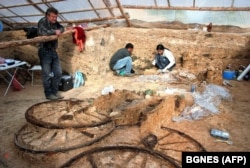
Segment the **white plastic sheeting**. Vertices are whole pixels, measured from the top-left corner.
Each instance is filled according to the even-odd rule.
[[[42,17],[49,6],[52,6],[58,9],[60,13],[59,21],[68,22],[86,20],[92,19],[111,18],[114,16],[121,16],[121,13],[117,5],[116,0],[48,0],[44,1],[40,0],[0,0],[0,20],[9,22],[10,23],[35,23]],[[130,19],[136,19],[146,21],[180,21],[184,23],[195,23],[206,24],[210,22],[214,24],[228,25],[232,25],[244,27],[250,27],[250,11],[202,11],[168,10],[160,9],[162,10],[134,9],[124,8],[125,12],[129,13]],[[228,7],[226,8],[235,7],[250,7],[250,0],[174,0],[120,0],[122,6],[131,6],[166,7]],[[108,5],[111,9],[107,9]]]
[[[190,23],[208,24],[211,22],[215,25],[231,25],[243,27],[250,27],[250,11],[201,11],[179,10],[160,10],[138,9],[126,9],[125,11],[129,13],[131,19],[153,22],[160,21],[172,22],[173,21],[179,21],[187,24]]]
[[[231,95],[227,89],[217,85],[212,84],[208,84],[210,85],[207,85],[205,90],[203,93],[199,93],[199,92],[193,94],[194,99],[195,101],[194,105],[190,107],[186,107],[182,113],[178,116],[173,117],[172,120],[178,122],[178,121],[187,120],[198,120],[206,116],[213,114],[218,114],[219,112],[219,107],[218,107],[220,104],[222,99],[227,100],[232,100],[232,96]]]

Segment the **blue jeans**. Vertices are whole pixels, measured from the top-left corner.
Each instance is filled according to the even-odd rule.
[[[156,55],[155,58],[156,62],[155,66],[159,69],[164,69],[170,62],[168,59],[168,58],[158,55]],[[175,64],[169,68],[167,69],[171,71],[172,69],[175,65]]]
[[[132,58],[129,56],[126,57],[117,61],[113,68],[113,70],[119,70],[119,72],[124,71],[125,71],[125,74],[131,74],[132,64]]]
[[[41,47],[38,51],[38,55],[40,59],[40,61],[42,68],[42,79],[44,90],[45,95],[46,97],[51,95],[52,94],[57,94],[59,82],[60,82],[62,74],[62,71],[59,58],[56,51],[54,50],[42,48]]]

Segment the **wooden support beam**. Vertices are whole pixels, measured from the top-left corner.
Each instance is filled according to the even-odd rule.
[[[91,19],[77,20],[73,21],[61,22],[59,23],[79,23],[88,22],[86,23],[91,22],[96,22],[109,20],[118,19],[124,19],[124,16],[114,16],[116,17],[111,17],[99,18]]]
[[[193,7],[197,6],[196,5],[195,0],[193,0]]]
[[[94,11],[98,18],[101,18],[99,13],[97,12],[91,1],[92,0],[88,0],[89,3],[92,8],[93,12]]]
[[[64,14],[75,13],[84,12],[93,11],[93,9],[86,9],[82,10],[77,10],[64,12],[60,12],[60,14]],[[94,8],[97,10],[103,10],[108,9],[106,10],[110,9],[113,10],[111,9],[118,8],[117,6],[110,6],[109,8],[105,7],[107,8]],[[31,15],[20,15],[20,17],[37,16],[45,16],[41,14],[33,14]],[[1,18],[0,16],[0,20],[2,17],[3,19],[6,18],[14,18],[18,16],[2,16]]]
[[[13,8],[18,7],[29,6],[35,5],[44,4],[44,2],[33,2],[32,5],[30,4],[25,4],[13,5],[5,6],[1,6],[0,9]],[[62,0],[50,0],[52,1],[48,1],[51,3],[60,1]]]
[[[31,4],[33,5],[31,6],[34,6],[37,10],[43,14],[45,13],[40,7],[31,0],[25,0]],[[30,16],[30,15],[29,14],[29,16]]]
[[[170,0],[167,0],[168,4],[168,7],[171,7]]]
[[[121,5],[120,1],[118,0],[116,0],[117,5],[121,13],[125,19],[127,23],[128,27],[131,27],[131,24],[129,20],[127,15],[125,14],[122,6]]]
[[[11,47],[24,45],[36,43],[44,42],[58,39],[58,36],[57,35],[54,35],[50,36],[40,36],[35,38],[22,40],[14,40],[6,42],[0,42],[0,49],[7,48]],[[106,24],[104,25],[103,25],[87,28],[84,30],[88,31],[96,29],[108,27],[110,25]],[[69,34],[75,31],[73,30],[68,30],[66,31],[61,35],[64,35]]]
[[[7,9],[9,12],[15,15],[15,17],[19,17],[26,21],[26,22],[30,22],[29,21],[25,19],[21,16],[20,16],[16,13],[11,10],[12,9]]]
[[[112,17],[113,16],[114,17],[115,16],[112,9],[110,7],[111,5],[110,0],[103,0],[103,2],[108,9]]]
[[[233,9],[234,5],[234,1],[236,0],[232,0],[231,6]]]
[[[151,6],[138,6],[128,5],[124,5],[123,8],[134,9],[150,9],[167,10],[191,10],[208,11],[250,11],[250,7],[238,7],[240,8],[232,7],[234,8],[230,7],[176,7],[170,6],[172,7],[157,6],[159,7]]]
[[[156,7],[158,6],[157,1],[158,0],[154,0],[154,3]]]
[[[61,24],[76,23],[81,23],[96,22],[104,21],[108,20],[117,19],[124,19],[124,17],[122,16],[116,16],[114,17],[109,17],[98,19],[100,18],[92,19],[76,20],[60,22]],[[11,26],[16,28],[14,29],[18,29],[29,26],[37,26],[37,22],[33,22],[31,23],[14,23],[10,24],[13,25]]]

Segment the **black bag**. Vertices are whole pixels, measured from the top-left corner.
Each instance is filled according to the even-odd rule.
[[[59,90],[62,91],[67,91],[73,88],[73,78],[69,75],[63,75],[61,78],[61,80],[59,84]]]
[[[25,28],[24,29],[25,33],[26,31],[26,35],[27,39],[33,38],[38,36],[38,28],[36,27],[27,27]]]

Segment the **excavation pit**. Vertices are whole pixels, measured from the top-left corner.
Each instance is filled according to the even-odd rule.
[[[20,129],[15,138],[15,143],[26,155],[26,157],[37,158],[37,160],[42,157],[48,162],[52,162],[50,153],[53,153],[53,160],[67,157],[60,166],[65,167],[65,165],[75,167],[80,164],[85,164],[90,166],[101,165],[105,167],[109,166],[138,165],[142,167],[150,167],[150,165],[177,167],[181,165],[181,152],[186,151],[205,151],[204,147],[194,139],[184,133],[162,126],[169,122],[169,118],[173,115],[181,111],[185,106],[185,98],[178,96],[165,96],[167,97],[152,96],[146,99],[144,94],[126,90],[116,90],[115,92],[101,96],[95,99],[75,100],[64,100],[44,102],[34,105],[27,110],[26,115],[27,123]],[[96,159],[101,157],[101,160]]]

